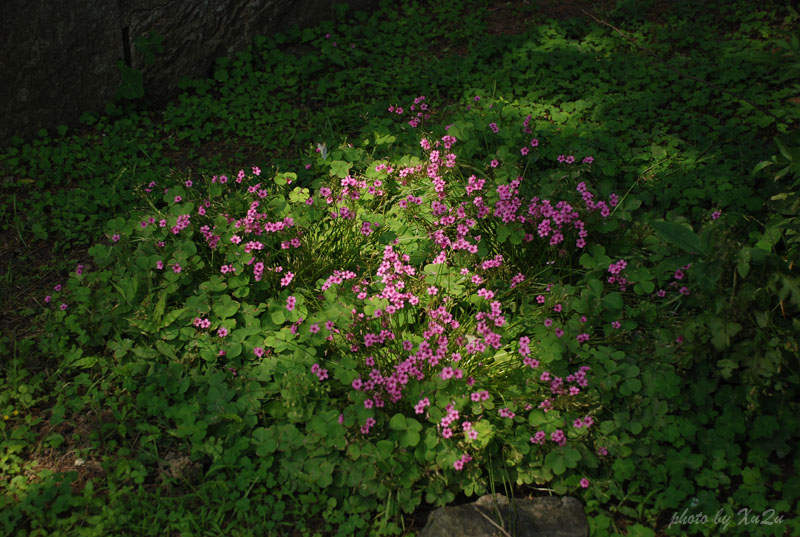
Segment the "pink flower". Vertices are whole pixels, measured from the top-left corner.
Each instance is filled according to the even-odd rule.
[[[438,288],[434,286],[432,286],[427,289],[427,293],[432,296],[436,295],[438,292]]]
[[[537,431],[534,436],[530,438],[530,442],[534,444],[544,444],[544,443],[546,439],[546,433],[543,431]]]
[[[490,165],[492,168],[496,168],[499,164],[499,161],[495,159],[491,161]]]
[[[529,151],[528,147],[523,147],[520,149],[520,153],[524,156],[528,154],[529,152]]]
[[[295,297],[291,295],[287,297],[286,306],[287,311],[291,311],[295,309],[296,302],[296,298]]]
[[[262,357],[265,351],[263,348],[259,347],[255,347],[253,350],[254,354],[258,357]]]
[[[65,303],[63,303],[60,305],[60,309],[63,311],[67,309],[68,307],[69,306]]]
[[[113,234],[111,238],[112,241],[114,242],[118,242],[120,239],[120,235],[118,234]]]
[[[580,481],[580,486],[583,488],[588,488],[590,484],[589,480],[585,478],[582,478]]]
[[[223,327],[222,327],[218,329],[217,334],[219,337],[223,337],[223,338],[227,336],[229,332],[228,332],[227,328]]]

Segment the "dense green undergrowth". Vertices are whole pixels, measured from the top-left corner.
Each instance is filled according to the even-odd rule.
[[[138,102],[117,102],[100,118],[85,116],[85,129],[13,144],[0,157],[5,182],[0,221],[14,245],[4,281],[4,302],[15,317],[31,319],[31,331],[4,334],[0,433],[1,525],[8,535],[405,534],[418,531],[428,509],[484,493],[576,495],[585,505],[593,535],[788,535],[796,532],[800,491],[797,418],[800,290],[798,244],[798,41],[785,33],[800,17],[780,3],[756,12],[745,2],[715,6],[678,3],[665,10],[625,2],[590,19],[540,20],[534,7],[500,7],[500,16],[536,19],[523,34],[496,33],[498,11],[480,2],[435,5],[407,2],[368,14],[341,11],[338,21],[257,40],[248,51],[217,62],[213,79],[185,82],[185,93],[161,112],[146,111]],[[60,253],[90,247],[80,264],[56,256],[48,267],[67,268],[55,282],[47,267],[23,271],[45,244]],[[21,305],[14,290],[39,281],[49,286]]]

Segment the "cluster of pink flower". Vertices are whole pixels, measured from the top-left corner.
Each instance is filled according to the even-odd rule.
[[[518,188],[523,178],[520,176],[506,185],[500,185],[496,188],[499,198],[495,205],[494,217],[501,219],[505,223],[512,222],[518,220],[517,213],[522,204],[522,199],[517,196],[518,192]],[[523,219],[524,222],[524,217],[518,217]]]
[[[429,398],[425,397],[425,398],[419,400],[419,402],[415,405],[414,409],[416,414],[421,414],[425,412],[425,408],[431,405]]]
[[[213,229],[207,225],[203,225],[200,229],[200,231],[210,248],[212,249],[216,248],[221,237],[213,233]]]
[[[395,334],[389,330],[381,330],[379,334],[368,333],[364,335],[364,343],[365,349],[375,345],[380,345],[384,344],[387,340],[391,341],[395,341]]]
[[[360,232],[364,235],[366,236],[370,235],[373,231],[373,228],[377,228],[380,224],[376,222],[371,223],[367,221],[363,221],[362,224]]]
[[[454,368],[449,366],[445,366],[440,372],[440,376],[443,380],[447,380],[451,378],[459,379],[463,378],[463,370],[458,368]]]
[[[482,340],[475,339],[466,346],[467,353],[478,353],[482,352],[489,346],[495,349],[502,348],[501,335],[492,331],[486,319],[491,320],[495,327],[500,327],[504,326],[506,322],[501,309],[502,304],[498,301],[494,301],[490,305],[491,309],[489,313],[481,312],[476,312],[475,317],[477,322],[476,327],[476,331],[482,338]]]
[[[317,375],[318,379],[322,381],[328,378],[328,370],[322,368],[318,363],[312,364],[311,370],[312,374]]]
[[[607,271],[612,275],[607,278],[608,283],[612,284],[616,283],[619,287],[620,291],[625,292],[628,281],[626,277],[621,274],[627,268],[627,262],[621,259],[614,263],[610,264]]]
[[[416,128],[423,122],[421,121],[430,119],[429,105],[425,102],[425,96],[420,96],[415,98],[413,104],[409,105],[410,112],[415,112],[408,121],[408,123],[411,127]],[[400,115],[404,115],[404,109],[401,107],[392,105],[388,107],[388,112]]]
[[[578,429],[585,428],[590,428],[594,423],[594,419],[590,416],[586,416],[582,419],[577,417],[573,422],[573,426]]]
[[[294,273],[286,271],[288,272],[281,278],[280,284],[283,288],[289,285],[293,279],[295,275]]]
[[[204,319],[197,317],[193,320],[193,325],[198,328],[206,329],[210,327],[211,322],[207,319]]]
[[[585,205],[588,211],[599,211],[602,217],[605,218],[609,216],[611,212],[610,207],[616,206],[619,200],[618,196],[612,193],[609,197],[609,201],[608,205],[605,201],[594,202],[594,194],[590,191],[584,182],[580,182],[576,187],[576,189],[581,195]]]
[[[543,431],[538,431],[533,435],[535,436],[530,437],[530,442],[533,444],[543,445],[546,440],[546,433]]]
[[[464,466],[472,460],[471,456],[465,453],[457,460],[453,464],[455,470],[460,471],[464,468]]]
[[[510,283],[510,288],[513,289],[525,280],[525,276],[524,274],[520,272],[515,275],[515,276],[511,278]]]
[[[487,390],[480,390],[475,392],[471,393],[470,397],[471,401],[475,402],[484,401],[488,400],[491,396]]]
[[[189,214],[184,214],[178,216],[176,223],[177,224],[170,229],[174,235],[178,235],[181,231],[187,228],[190,224],[190,218],[191,218]]]
[[[562,447],[566,444],[567,439],[565,434],[560,428],[550,434],[550,439],[557,444]]]
[[[453,435],[453,431],[450,427],[450,425],[459,419],[459,412],[452,403],[445,406],[446,415],[441,418],[440,423],[441,433],[444,438],[449,438]]]
[[[280,248],[284,250],[292,248],[299,248],[301,245],[301,241],[299,237],[295,237],[288,241],[281,241]]]
[[[414,167],[407,167],[400,170],[398,175],[402,180],[411,175],[418,174],[422,172],[423,167],[422,163]],[[404,185],[407,183],[403,180],[402,184]]]
[[[533,132],[532,127],[531,129],[530,124],[532,117],[529,113],[523,122],[523,129],[526,134],[532,134]]]
[[[498,413],[500,416],[508,419],[512,419],[515,417],[515,413],[510,410],[510,409],[506,407],[499,409]]]
[[[526,357],[530,355],[531,351],[529,346],[530,342],[530,338],[527,336],[523,336],[519,338],[519,346],[518,351],[522,356]]]
[[[443,163],[438,150],[432,150],[429,155],[429,163],[426,169],[427,176],[432,182],[434,186],[434,190],[437,194],[439,200],[444,200],[446,196],[446,182],[440,174],[440,168]],[[455,160],[455,154],[449,153],[445,156],[448,162]],[[439,144],[437,140],[436,144],[437,148]]]
[[[478,179],[475,175],[471,175],[468,179],[468,183],[466,187],[466,191],[467,195],[471,195],[473,192],[480,191],[483,187],[485,183],[485,178]]]
[[[321,289],[324,293],[331,285],[340,285],[343,281],[355,278],[357,276],[354,272],[350,271],[344,271],[334,270],[334,273],[328,277],[321,287]]]
[[[686,272],[691,268],[692,264],[690,263],[674,271],[673,280],[669,284],[670,288],[679,288],[678,291],[680,295],[687,296],[691,293],[688,287],[684,285],[680,285],[678,282],[683,280],[686,276]],[[658,297],[662,298],[666,296],[666,292],[663,288],[655,292]]]
[[[479,435],[478,431],[473,427],[471,422],[465,420],[462,424],[462,428],[465,432],[465,437],[469,440],[476,440]]]
[[[578,231],[578,238],[576,242],[576,247],[581,248],[585,247],[585,239],[588,234],[578,212],[567,201],[558,201],[554,208],[550,200],[534,197],[528,205],[527,214],[532,217],[534,221],[539,220],[537,227],[537,232],[540,238],[550,237],[550,246],[559,245],[564,239],[564,226],[571,226]]]
[[[256,262],[253,266],[254,280],[258,282],[259,280],[260,282],[263,277],[264,265],[264,263],[259,261],[260,262]]]
[[[365,421],[365,424],[361,427],[360,432],[364,435],[368,434],[371,428],[376,424],[376,420],[372,417],[368,417]]]

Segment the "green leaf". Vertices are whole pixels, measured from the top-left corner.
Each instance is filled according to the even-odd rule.
[[[377,446],[378,454],[381,459],[387,460],[391,460],[394,449],[394,443],[389,440],[379,440],[376,444]]]
[[[634,284],[634,291],[639,295],[648,295],[652,293],[655,289],[655,285],[652,281],[647,280],[639,282]]]
[[[587,282],[590,289],[591,295],[598,298],[602,295],[603,285],[601,281],[597,279],[592,279]]]
[[[271,427],[268,429],[261,427],[253,430],[253,441],[256,445],[256,454],[261,457],[264,457],[276,451],[277,447],[277,441],[275,437],[274,432]]]
[[[71,367],[88,369],[94,366],[98,361],[98,356],[86,356],[73,361],[69,364]]]
[[[422,429],[422,424],[415,419],[413,418],[406,418],[406,425],[410,431],[421,431]]]
[[[391,429],[400,431],[408,429],[405,416],[400,413],[396,413],[391,419],[389,424]]]
[[[279,326],[283,324],[286,320],[286,315],[282,309],[279,309],[271,312],[270,317],[274,324]]]
[[[658,235],[664,240],[678,247],[687,252],[697,254],[708,255],[707,245],[693,230],[682,225],[670,222],[657,222],[650,223]]]
[[[346,177],[349,173],[350,168],[352,167],[352,163],[339,160],[336,160],[331,163],[330,171],[331,175],[342,178]]]
[[[555,475],[561,475],[566,471],[567,467],[567,462],[563,454],[559,451],[550,451],[545,458],[545,465],[549,467]]]
[[[414,447],[419,444],[420,440],[420,436],[419,432],[414,430],[408,429],[402,433],[400,440],[401,446],[406,447]]]
[[[230,358],[234,358],[238,357],[241,353],[242,348],[242,344],[238,342],[232,342],[226,346],[226,357],[230,359]]]
[[[174,360],[177,360],[177,357],[172,346],[162,340],[156,340],[155,345],[156,349],[163,355],[168,357]]]
[[[607,309],[619,311],[623,308],[623,300],[621,294],[618,292],[613,292],[603,297],[602,302]]]
[[[503,224],[498,224],[496,230],[497,236],[497,240],[501,243],[505,243],[510,235],[512,230],[507,226]]]
[[[161,325],[161,328],[165,328],[174,322],[179,317],[185,312],[185,308],[179,308],[179,309],[172,311],[166,315]]]

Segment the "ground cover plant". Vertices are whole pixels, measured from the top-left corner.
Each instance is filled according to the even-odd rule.
[[[420,531],[427,509],[492,491],[513,495],[573,494],[585,504],[593,535],[791,535],[798,530],[797,382],[798,378],[797,111],[797,42],[782,32],[796,24],[799,14],[779,3],[757,12],[746,2],[716,6],[619,4],[613,9],[551,13],[544,7],[481,2],[447,5],[411,2],[367,15],[341,11],[339,21],[256,41],[250,51],[219,61],[213,79],[187,82],[185,95],[158,114],[135,102],[117,102],[103,118],[87,117],[85,132],[12,145],[4,154],[4,236],[17,254],[4,278],[4,299],[17,320],[4,323],[0,470],[4,478],[0,525],[11,535],[408,534]],[[45,238],[62,257],[56,267],[20,275]],[[25,286],[36,289],[35,301],[16,306]],[[527,18],[519,33],[497,32]]]

